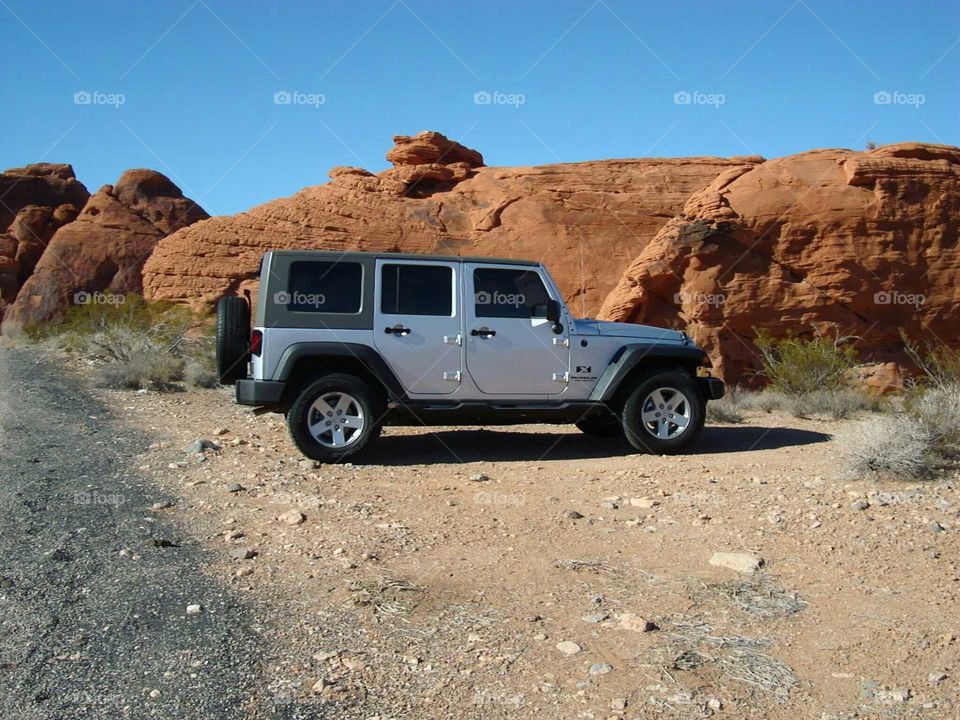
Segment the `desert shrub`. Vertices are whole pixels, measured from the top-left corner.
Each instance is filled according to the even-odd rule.
[[[784,409],[787,399],[784,394],[776,391],[766,389],[761,391],[751,392],[744,392],[740,402],[740,407],[746,411],[756,411],[769,413],[775,410],[780,410]]]
[[[719,400],[713,400],[707,403],[707,419],[711,422],[715,422],[735,424],[742,423],[744,419],[742,411],[745,392],[739,388],[733,387],[728,389],[724,397]]]
[[[841,452],[845,459],[847,472],[855,476],[891,476],[903,478],[923,478],[931,475],[940,462],[936,450],[934,440],[925,424],[910,421],[908,417],[892,415],[874,415],[867,419],[852,425],[840,439]]]
[[[98,367],[95,379],[101,386],[119,388],[151,388],[161,390],[173,389],[177,383],[186,380],[190,386],[211,386],[216,383],[213,367],[213,340],[210,322],[198,316],[185,306],[162,302],[149,302],[137,295],[130,294],[112,303],[91,303],[71,307],[60,321],[26,328],[27,337],[35,341],[51,341],[66,352],[94,362]]]
[[[782,409],[799,418],[805,418],[813,416],[828,416],[836,420],[848,418],[862,411],[881,412],[888,406],[882,398],[851,388],[840,388],[833,391],[815,391],[800,395],[782,395]]]
[[[168,354],[158,354],[138,353],[124,360],[112,360],[107,362],[98,369],[96,375],[97,384],[103,387],[118,389],[141,389],[169,390],[184,377],[185,361],[181,358]]]
[[[818,391],[834,391],[849,385],[848,373],[857,363],[856,350],[842,339],[832,340],[821,337],[809,339],[793,338],[775,339],[765,332],[759,332],[755,342],[760,352],[763,365],[762,374],[767,378],[771,389],[790,396],[800,396]]]
[[[910,341],[905,335],[901,334],[904,345],[904,351],[921,373],[919,378],[913,378],[911,384],[915,387],[923,388],[933,386],[939,387],[960,386],[960,352],[943,345],[928,345],[922,349]]]
[[[856,425],[843,444],[849,473],[856,475],[891,475],[912,478],[928,477],[960,458],[960,384],[934,385],[925,388],[906,408],[904,412],[893,415],[875,416],[866,422]]]
[[[219,384],[219,380],[212,357],[208,359],[204,358],[193,357],[186,362],[184,373],[184,380],[187,386],[197,388],[211,388],[215,387]]]

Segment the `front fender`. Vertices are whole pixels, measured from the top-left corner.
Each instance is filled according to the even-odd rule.
[[[672,362],[677,365],[696,367],[709,364],[708,358],[704,350],[694,345],[679,345],[672,343],[653,342],[626,345],[621,348],[608,365],[600,377],[589,399],[600,402],[607,402],[611,400],[634,369],[641,365],[660,365]]]

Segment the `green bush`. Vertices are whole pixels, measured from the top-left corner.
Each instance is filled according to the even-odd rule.
[[[820,391],[836,391],[849,386],[849,371],[857,365],[856,349],[839,339],[834,342],[820,336],[809,339],[793,338],[775,339],[765,332],[760,331],[755,341],[762,357],[763,367],[762,372],[769,382],[771,389],[789,396],[797,397]]]

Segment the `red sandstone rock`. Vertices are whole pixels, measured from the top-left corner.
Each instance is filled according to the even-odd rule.
[[[302,248],[492,255],[546,260],[576,312],[593,313],[629,264],[666,221],[681,210],[690,194],[704,187],[720,172],[761,162],[760,158],[699,158],[620,160],[509,168],[483,167],[481,154],[451,142],[438,133],[421,133],[413,138],[399,137],[387,156],[396,166],[376,175],[360,168],[336,167],[330,171],[331,183],[304,189],[292,197],[278,199],[231,217],[215,217],[169,236],[159,244],[144,269],[144,286],[147,297],[209,305],[224,294],[255,288],[261,254],[269,249]]]
[[[753,339],[762,328],[774,335],[855,335],[860,356],[870,361],[905,363],[899,332],[901,328],[913,339],[927,341],[934,337],[956,348],[960,335],[960,251],[957,246],[960,205],[960,148],[903,142],[871,151],[818,150],[778,159],[722,175],[703,191],[692,195],[681,214],[670,220],[641,252],[603,304],[602,318],[631,322],[680,325],[709,350],[720,375],[732,382],[749,381],[760,367]]]
[[[58,317],[79,291],[118,293],[142,292],[141,269],[158,240],[170,233],[208,216],[205,211],[183,195],[169,179],[157,172],[139,169],[126,171],[114,186],[106,185],[91,197],[75,220],[59,227],[4,317],[4,330]],[[60,217],[70,217],[59,208]]]
[[[41,254],[57,229],[74,218],[90,196],[85,187],[75,179],[72,167],[66,164],[39,163],[20,168],[13,168],[0,173],[0,319],[2,319],[8,305],[13,302],[22,284],[32,272]]]

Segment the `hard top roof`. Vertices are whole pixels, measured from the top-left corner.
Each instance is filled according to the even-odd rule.
[[[468,262],[498,264],[504,264],[535,267],[542,264],[536,261],[506,258],[410,253],[352,251],[320,250],[276,250],[267,252],[268,254],[302,258],[331,259],[346,260],[370,257],[401,260],[430,260],[452,262]]]

